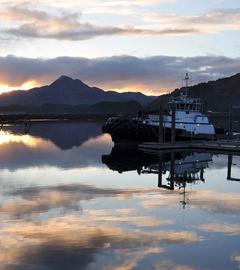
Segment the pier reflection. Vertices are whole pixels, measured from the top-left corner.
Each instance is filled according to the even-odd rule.
[[[228,166],[227,179],[231,181],[240,181],[240,178],[238,178],[232,177],[232,173],[233,159],[233,154],[228,154]]]
[[[157,176],[158,187],[169,190],[180,189],[185,189],[188,184],[196,184],[199,182],[205,182],[204,174],[206,170],[213,161],[213,157],[218,155],[210,152],[193,152],[189,151],[177,152],[159,152],[155,151],[143,152],[134,147],[130,148],[114,146],[110,154],[102,156],[102,162],[110,169],[121,173],[129,171],[137,171],[138,174],[153,174]],[[233,153],[226,153],[228,158],[224,167],[227,169],[226,176],[226,180],[236,181],[240,181],[240,179],[232,176],[232,168],[234,164],[233,160],[234,158]]]
[[[214,160],[219,159],[220,156],[224,162],[219,168],[226,170],[226,181],[240,181],[238,178],[232,176],[233,166],[236,165],[234,161],[234,155],[232,154],[219,155],[211,152],[193,152],[189,151],[179,152],[163,152],[155,151],[143,152],[135,148],[127,148],[114,146],[110,154],[102,156],[102,162],[110,169],[121,173],[129,171],[135,171],[140,175],[151,175],[155,176],[157,185],[162,191],[172,192],[172,194],[176,194],[175,190],[181,197],[178,202],[180,202],[184,210],[187,204],[194,205],[194,203],[190,200],[188,195],[192,195],[189,197],[194,197],[192,190],[188,188],[202,183],[205,183],[205,175],[209,169],[209,173],[214,165]],[[215,189],[218,184],[216,183]],[[210,183],[206,183],[208,186]]]
[[[170,153],[170,161],[164,162],[164,155],[159,154],[159,161],[157,170],[156,172],[154,168],[150,168],[150,173],[158,173],[158,187],[166,189],[173,190],[176,188],[181,189],[183,197],[180,202],[185,209],[186,203],[187,205],[186,190],[187,184],[195,184],[199,181],[205,182],[204,175],[204,171],[208,166],[210,162],[212,162],[212,153],[191,153],[187,155],[181,159],[175,159],[175,152]],[[166,178],[167,184],[163,184],[163,174],[168,174]],[[148,172],[148,168],[142,173]]]
[[[213,157],[213,153],[203,153],[184,151],[186,152],[172,152],[164,153],[160,152],[156,153],[145,153],[136,149],[138,148],[127,149],[115,146],[112,150],[110,155],[102,155],[102,162],[108,166],[112,170],[118,171],[120,173],[132,170],[136,170],[140,174],[153,174],[158,176],[158,187],[162,189],[173,190],[177,189],[182,190],[183,199],[180,201],[184,208],[187,203],[186,196],[186,188],[188,184],[197,184],[198,181],[205,182],[204,175],[205,169],[209,167],[209,165],[212,161]]]
[[[195,183],[199,181],[204,182],[204,171],[212,160],[213,155],[210,153],[189,153],[185,156],[180,159],[175,159],[175,154],[173,151],[170,155],[170,160],[165,162],[163,154],[159,154],[159,160],[158,167],[156,168],[157,165],[154,165],[147,169],[143,170],[143,173],[148,172],[149,168],[151,173],[158,173],[158,187],[161,187],[173,190],[177,187],[180,188],[185,187],[187,183]],[[166,181],[169,183],[166,185],[163,184],[163,177],[162,179],[163,174],[167,174]]]
[[[147,153],[140,151],[136,148],[127,148],[127,149],[115,146],[109,155],[102,155],[102,162],[107,165],[109,169],[122,173],[128,171],[132,171],[136,170],[140,174],[158,174],[158,186],[173,190],[175,186],[180,187],[182,182],[190,182],[192,183],[199,180],[204,181],[204,171],[212,161],[213,155],[212,153],[202,153],[185,151],[183,152]],[[163,175],[167,175],[166,179],[168,183],[167,185],[162,184]]]

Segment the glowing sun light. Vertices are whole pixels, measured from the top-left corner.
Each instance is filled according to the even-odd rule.
[[[35,87],[38,86],[36,82],[36,81],[32,80],[34,81],[28,81],[19,86],[14,86],[14,87],[1,83],[0,84],[0,94],[6,92],[8,92],[16,90],[27,90]]]

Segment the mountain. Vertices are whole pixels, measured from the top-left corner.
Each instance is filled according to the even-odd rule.
[[[240,105],[240,73],[236,74],[236,75],[226,78],[219,79],[215,81],[211,81],[204,83],[202,83],[189,87],[188,91],[188,95],[191,97],[201,98],[204,104],[205,110],[220,111],[228,111],[230,107],[236,105]],[[148,105],[148,109],[158,109],[160,105],[163,105],[167,103],[170,96],[178,95],[178,94],[186,89],[183,88],[175,90],[169,94],[163,95],[153,101]]]
[[[71,114],[91,115],[95,114],[100,115],[112,114],[116,115],[120,114],[124,115],[135,114],[144,109],[144,107],[139,103],[135,101],[105,101],[103,102],[99,102],[93,105],[80,104],[76,105],[46,103],[40,106],[11,105],[7,106],[0,107],[0,114],[6,114],[4,113],[11,114],[19,113],[26,114],[24,113],[32,114],[30,113],[39,114],[60,114],[58,113]]]
[[[151,96],[147,96],[139,92],[135,93],[132,92],[120,93],[112,91],[105,91],[99,88],[95,87],[91,87],[84,83],[78,79],[73,79],[69,77],[65,76],[61,76],[55,81],[52,84],[27,90],[26,91],[20,90],[9,92],[4,93],[0,95],[0,106],[18,105],[31,106],[40,106],[47,103],[55,104],[59,104],[76,105],[81,104],[92,105],[101,102],[107,102],[111,101],[118,102],[123,102],[133,100],[143,105],[147,104],[156,98]]]

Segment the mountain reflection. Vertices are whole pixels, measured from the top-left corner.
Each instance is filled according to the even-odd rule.
[[[17,135],[22,135],[22,136],[26,135],[26,130],[28,135],[35,137],[41,138],[45,140],[49,140],[58,147],[63,150],[71,149],[73,147],[78,147],[91,138],[95,138],[101,135],[101,124],[97,123],[85,123],[57,122],[55,123],[41,123],[33,124],[26,129],[24,125],[20,125],[4,126],[2,130]]]
[[[44,123],[42,124],[33,124],[29,133],[25,135],[23,125],[9,126],[5,126],[0,132],[0,168],[6,168],[12,170],[31,167],[52,166],[63,168],[80,168],[92,166],[101,166],[99,160],[101,157],[102,153],[107,152],[111,144],[111,143],[107,135],[100,135],[100,125],[95,123],[54,123],[52,124]]]

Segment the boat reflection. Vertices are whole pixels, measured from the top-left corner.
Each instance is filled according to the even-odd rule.
[[[170,160],[165,161],[164,159],[165,155],[159,154],[159,160],[158,164],[151,165],[151,166],[143,169],[141,173],[153,173],[158,174],[158,186],[166,188],[172,190],[176,187],[180,188],[186,186],[186,183],[195,183],[199,181],[204,182],[204,169],[208,168],[209,164],[212,160],[213,155],[210,153],[189,153],[179,159],[174,156],[176,155],[173,151],[170,155]],[[167,174],[166,181],[168,182],[167,186],[162,183],[162,178],[163,174]]]
[[[164,162],[163,158],[165,157],[161,154],[159,154],[159,160],[158,167],[155,166],[142,171],[144,173],[148,173],[148,169],[150,169],[152,173],[158,173],[158,187],[167,189],[172,190],[176,188],[183,190],[182,195],[184,196],[180,202],[184,209],[187,203],[186,190],[187,184],[195,184],[199,181],[205,182],[204,175],[204,169],[208,168],[209,164],[212,160],[213,155],[210,153],[190,153],[181,159],[175,159],[175,154],[173,151],[170,155],[171,157],[170,161]],[[167,184],[163,184],[163,174],[167,174],[168,174],[166,178]]]
[[[158,175],[158,187],[163,189],[172,190],[176,188],[183,190],[183,199],[180,201],[184,208],[187,203],[186,196],[186,190],[187,184],[195,184],[200,181],[204,182],[204,170],[209,167],[209,163],[211,163],[213,158],[213,153],[183,152],[159,153],[158,154],[141,152],[137,149],[128,149],[120,148],[115,146],[112,150],[110,155],[102,155],[102,162],[108,166],[111,170],[115,170],[120,173],[131,170],[136,170],[140,174],[154,174]]]
[[[110,154],[111,155],[102,155],[102,162],[106,165],[112,170],[117,171],[120,173],[128,171],[132,171],[136,170],[140,174],[158,174],[159,178],[158,186],[166,188],[173,190],[175,186],[180,187],[185,183],[193,183],[200,180],[204,182],[204,170],[208,167],[210,162],[212,162],[213,154],[211,153],[202,153],[185,151],[183,152],[154,153],[146,153],[142,152],[135,148],[121,148],[114,146]],[[167,185],[162,184],[162,175],[167,175],[166,179],[168,183]]]

